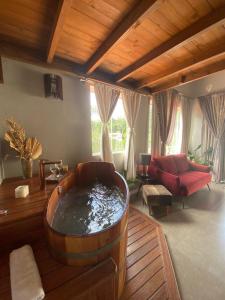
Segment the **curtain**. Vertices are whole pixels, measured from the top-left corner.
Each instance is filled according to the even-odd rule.
[[[216,140],[213,135],[212,132],[209,127],[205,118],[203,117],[202,125],[201,138],[201,146],[202,144],[201,150],[201,154],[205,161],[207,160],[207,157],[206,152],[209,148],[213,147],[211,148],[215,149],[215,145]],[[212,156],[210,158],[213,162],[214,160],[214,152],[213,150]]]
[[[161,152],[161,145],[159,127],[159,123],[157,109],[156,104],[156,100],[155,102],[153,98],[152,103],[152,124],[151,141],[151,155],[155,156],[159,156]]]
[[[212,94],[205,96],[199,97],[199,101],[202,112],[205,119],[209,128],[215,139],[214,144],[214,165],[213,169],[215,174],[215,181],[220,182],[224,177],[224,155],[225,125],[225,92],[220,92]]]
[[[177,92],[174,90],[168,90],[155,94],[154,96],[156,104],[158,116],[159,125],[159,129],[161,141],[161,155],[165,155],[166,153],[166,144],[170,144],[174,130],[176,118],[177,106]]]
[[[96,94],[96,100],[100,117],[102,124],[102,133],[101,150],[101,154],[103,161],[109,162],[113,163],[113,159],[108,130],[108,123],[110,119],[117,102],[120,92],[117,90],[113,89],[109,86],[101,83],[96,83],[94,86],[95,96]]]
[[[190,137],[191,123],[191,116],[192,112],[193,100],[182,95],[180,96],[181,100],[182,118],[182,125],[183,123],[182,132],[182,137],[181,152],[184,153],[188,154],[188,150]]]
[[[136,121],[140,106],[141,96],[141,95],[132,91],[124,91],[122,95],[124,109],[127,122],[129,129],[129,133],[127,136],[126,148],[125,153],[125,165],[126,175],[127,179],[135,179],[136,175],[135,155],[134,143],[134,139],[135,133],[134,129]]]

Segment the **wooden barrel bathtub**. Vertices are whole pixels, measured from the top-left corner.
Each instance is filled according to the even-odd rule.
[[[118,298],[121,296],[125,281],[126,271],[126,259],[128,214],[129,194],[128,188],[126,182],[120,174],[116,172],[112,164],[103,162],[89,162],[85,163],[79,164],[75,170],[70,172],[66,176],[53,191],[49,199],[47,209],[45,220],[45,225],[50,252],[59,262],[70,265],[76,266],[95,265],[104,260],[110,257],[114,260],[117,266],[117,285],[116,290]],[[124,196],[125,203],[124,210],[120,219],[109,227],[100,231],[101,232],[79,235],[71,235],[63,234],[55,230],[51,226],[53,219],[61,193],[66,192],[74,186],[83,187],[91,185],[96,179],[104,184],[112,184],[117,186]]]

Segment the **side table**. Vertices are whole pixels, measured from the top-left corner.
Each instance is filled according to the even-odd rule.
[[[155,179],[154,179],[150,176],[147,174],[139,174],[138,173],[137,178],[140,182],[138,189],[137,195],[137,199],[139,198],[139,194],[141,189],[143,185],[154,184],[156,184],[157,183]]]
[[[172,205],[172,195],[164,186],[160,185],[143,185],[143,198],[146,204],[149,208],[149,215],[153,215],[153,208],[154,208],[162,206],[162,207],[166,207],[166,216],[168,213],[168,207]]]

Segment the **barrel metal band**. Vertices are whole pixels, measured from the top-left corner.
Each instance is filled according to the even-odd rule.
[[[94,256],[98,255],[109,250],[121,240],[125,233],[127,228],[127,223],[122,233],[114,240],[110,243],[98,249],[92,251],[80,253],[64,252],[61,251],[49,245],[53,252],[57,253],[57,255],[58,255],[65,258],[77,259],[81,259],[90,258]]]

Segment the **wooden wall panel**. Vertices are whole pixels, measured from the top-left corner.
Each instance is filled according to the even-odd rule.
[[[130,57],[134,61],[138,60],[150,51],[164,42],[180,31],[184,29],[196,21],[200,18],[213,11],[213,7],[206,3],[208,1],[203,1],[195,8],[188,1],[184,0],[176,1],[171,0],[167,1],[163,1],[161,6],[156,10],[147,14],[145,18],[134,27],[127,37],[109,55],[103,62],[102,66],[109,71],[116,72],[120,71],[128,66],[128,62],[116,58],[120,53],[124,53]],[[186,51],[187,56],[185,58],[192,55],[187,47],[182,49]],[[142,71],[151,72],[146,65]],[[121,68],[114,68],[119,62]],[[196,45],[195,51],[199,50]],[[131,77],[135,79],[135,74]]]
[[[28,0],[12,0],[8,1],[0,1],[0,33],[14,39],[18,40],[21,44],[35,48],[45,48],[48,42],[48,38],[53,20],[53,16],[56,9],[57,1],[45,0],[36,1]]]
[[[154,60],[148,65],[144,69],[134,73],[131,77],[136,80],[142,81],[146,79],[145,75],[144,75],[143,71],[147,71],[145,72],[151,75],[149,76],[154,78],[154,77],[161,74],[168,74],[169,70],[173,71],[177,67],[182,66],[186,64],[195,64],[197,61],[202,59],[204,53],[212,53],[212,57],[216,51],[217,48],[220,53],[225,47],[225,42],[221,43],[221,40],[217,39],[219,34],[224,41],[225,39],[225,30],[221,31],[222,25],[211,29],[206,33],[201,34],[198,39],[196,38],[191,41],[184,46],[179,48],[174,51],[171,51],[167,54],[161,56]],[[208,39],[208,32],[211,40]]]
[[[54,18],[54,22],[50,32],[51,32],[48,45],[47,54],[47,62],[51,64],[53,60],[55,55],[56,49],[58,45],[65,22],[66,18],[68,14],[72,4],[72,0],[59,0],[58,3],[57,11]]]
[[[216,72],[221,71],[225,69],[225,54],[221,56],[216,58],[209,62],[205,63],[203,63],[195,67],[190,68],[189,70],[183,73],[177,74],[173,76],[168,80],[163,80],[156,84],[151,86],[151,89],[153,93],[163,90],[167,89],[196,80],[200,79],[209,75]]]
[[[73,3],[72,8],[66,20],[60,43],[60,45],[57,50],[57,55],[65,57],[68,52],[68,56],[76,57],[78,61],[84,62],[88,60],[110,33],[112,30],[121,20],[126,14],[135,2],[134,0],[129,3],[125,1],[105,1],[101,0],[93,2],[91,6],[88,0],[74,0]]]
[[[133,25],[123,40],[114,48],[110,50],[98,66],[99,70],[108,72],[109,78],[113,73],[115,78],[120,78],[117,74],[166,41],[201,18],[225,5],[225,0],[158,0],[156,9],[147,13]],[[132,8],[140,2],[139,0],[71,0],[71,6],[56,48],[56,55],[69,61],[65,64],[72,62],[79,63],[82,70],[87,70],[87,62],[110,34],[118,25]],[[39,61],[46,58],[47,49],[58,5],[63,0],[11,0],[5,1],[1,0],[0,5],[0,43],[4,44],[5,42],[14,43],[20,52],[20,46],[32,49],[38,54],[35,59]],[[219,47],[225,39],[225,22],[217,26],[214,26],[203,33],[183,44],[153,60],[142,68],[127,77],[128,81],[136,81],[136,85],[144,79],[150,76],[154,77],[160,74],[165,74],[175,66],[187,62],[195,62],[196,58],[201,57],[202,52],[209,52],[214,47]],[[219,10],[222,17],[223,11]]]

